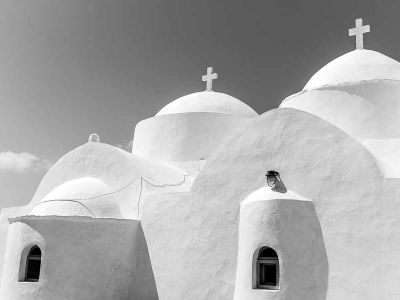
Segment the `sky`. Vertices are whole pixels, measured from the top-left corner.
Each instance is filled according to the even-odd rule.
[[[86,0],[0,0],[0,208],[27,204],[31,199],[41,179],[51,165],[69,151],[86,142],[90,133],[97,132],[103,142],[129,149],[135,126],[140,120],[153,116],[164,106],[178,97],[206,89],[201,77],[206,71],[206,66],[213,66],[219,77],[212,87],[215,91],[227,93],[245,102],[260,114],[277,107],[284,98],[301,90],[315,72],[334,58],[354,49],[355,39],[348,37],[348,29],[354,27],[355,18],[362,17],[365,24],[371,24],[371,32],[365,37],[365,48],[381,52],[400,61],[399,17],[400,0],[337,0],[333,1],[317,0],[292,1],[278,0]]]

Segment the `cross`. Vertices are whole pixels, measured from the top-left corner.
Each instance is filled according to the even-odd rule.
[[[349,36],[356,36],[356,49],[362,49],[364,48],[363,41],[363,34],[366,33],[370,32],[370,25],[362,25],[363,22],[361,18],[359,18],[355,20],[356,27],[351,29],[349,29]]]
[[[202,81],[208,82],[207,83],[206,87],[206,91],[212,91],[212,82],[213,80],[218,78],[218,74],[216,73],[212,73],[213,71],[213,67],[208,67],[207,70],[207,74],[202,76]]]

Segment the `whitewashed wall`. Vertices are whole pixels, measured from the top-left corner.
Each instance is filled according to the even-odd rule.
[[[264,175],[267,170],[278,170],[287,188],[313,201],[325,244],[329,269],[326,299],[396,299],[400,297],[400,287],[394,278],[400,278],[400,257],[398,250],[400,246],[399,220],[400,208],[398,189],[399,182],[393,179],[388,187],[372,155],[360,144],[338,128],[311,114],[297,110],[281,108],[267,112],[243,128],[212,155],[197,178],[190,193],[151,197],[142,203],[142,220],[161,300],[186,299],[232,299],[234,291],[238,245],[239,205],[250,193],[264,185]],[[168,256],[168,262],[158,253],[161,247]],[[174,286],[170,285],[172,281],[179,282]],[[176,274],[172,279],[169,274]],[[375,283],[382,288],[377,289]]]
[[[191,161],[207,159],[216,148],[222,143],[225,138],[231,134],[238,128],[251,120],[252,118],[228,114],[216,113],[201,112],[197,113],[185,113],[162,115],[147,119],[140,122],[136,125],[132,150],[134,154],[157,160],[172,161]]]
[[[377,139],[400,138],[400,101],[398,100],[400,96],[400,81],[396,80],[371,80],[342,85],[328,86],[319,88],[314,90],[306,90],[289,97],[283,101],[280,107],[285,108],[293,108],[311,113],[338,127],[354,138],[360,141],[367,139]]]
[[[284,193],[272,192],[268,186],[258,190],[241,203],[239,230],[239,245],[234,300],[295,299],[325,299],[328,282],[328,264],[325,247],[319,222],[312,201],[306,200],[292,192],[288,191]],[[253,289],[253,264],[256,257],[255,252],[265,246],[271,247],[276,251],[279,258],[279,290]]]
[[[38,217],[28,216],[13,220],[8,235],[7,247],[3,269],[4,274],[0,295],[1,299],[25,300],[84,299],[100,299],[109,300],[134,299],[153,300],[158,299],[153,275],[145,241],[139,221],[104,219],[98,219],[83,217]],[[20,267],[21,254],[29,245],[38,245],[42,251],[42,262],[39,282],[18,282],[18,274]]]

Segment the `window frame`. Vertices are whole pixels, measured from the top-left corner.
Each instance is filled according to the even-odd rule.
[[[18,279],[19,282],[37,282],[40,280],[40,276],[42,269],[42,259],[43,253],[39,245],[35,244],[34,245],[30,245],[24,249],[21,255],[20,267]],[[37,278],[29,277],[28,276],[28,272],[30,263],[29,262],[31,261],[39,261],[39,271],[38,276]],[[31,253],[36,250],[40,250],[40,254],[33,254]]]
[[[279,257],[276,251],[272,247],[264,246],[257,249],[254,254],[253,271],[253,289],[268,290],[280,290],[280,268]],[[276,285],[266,285],[260,284],[261,274],[260,275],[261,265],[275,265],[276,271],[275,277]],[[267,248],[272,249],[275,253],[277,257],[260,257],[260,253]]]

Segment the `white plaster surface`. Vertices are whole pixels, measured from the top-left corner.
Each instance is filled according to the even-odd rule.
[[[232,299],[234,294],[238,247],[238,225],[239,205],[250,193],[264,185],[265,170],[278,170],[287,188],[308,199],[312,199],[320,226],[329,267],[327,277],[321,277],[317,290],[309,289],[310,295],[301,299],[399,299],[400,289],[394,278],[400,277],[400,258],[397,254],[400,246],[400,236],[398,232],[400,207],[396,194],[400,182],[392,182],[389,189],[380,171],[373,156],[360,144],[341,130],[325,121],[310,114],[298,110],[281,108],[267,112],[244,127],[216,150],[198,176],[190,193],[184,193],[152,196],[142,203],[141,218],[149,249],[160,299]],[[298,251],[283,225],[277,225],[276,234],[282,232],[281,245],[287,247],[293,246],[293,251]],[[163,254],[159,252],[160,247],[169,254],[167,263]],[[311,276],[305,286],[311,286],[316,277]],[[293,284],[289,284],[284,295],[290,295]],[[314,272],[318,273],[319,264],[313,262]],[[302,233],[317,231],[313,226]],[[307,221],[303,220],[298,230],[307,225]],[[302,248],[304,256],[308,257],[307,248]],[[290,215],[289,203],[284,213]],[[300,299],[293,297],[282,297],[276,299]],[[160,200],[167,204],[159,208]],[[307,236],[308,241],[304,245],[312,242],[312,238]],[[305,210],[304,214],[310,217],[310,211]],[[382,287],[377,290],[373,282]]]
[[[237,267],[234,300],[241,300],[252,299],[256,300],[269,299],[325,299],[327,287],[328,263],[319,222],[312,202],[289,190],[285,193],[275,192],[266,186],[252,193],[241,203],[240,210],[239,239],[238,262]],[[271,290],[253,289],[253,264],[256,258],[258,250],[264,246],[272,247],[277,253],[279,260],[279,290]]]
[[[204,91],[202,92],[198,92],[183,96],[173,101],[160,110],[156,115],[157,116],[169,114],[185,113],[198,112],[219,113],[235,115],[245,117],[255,117],[259,115],[249,106],[238,99],[227,94],[211,91]]]
[[[366,80],[385,79],[400,80],[400,63],[389,57],[376,51],[363,49],[358,49],[347,53],[333,60],[323,67],[309,79],[303,90],[314,89],[328,86],[362,81]]]
[[[147,194],[156,193],[164,193],[189,189],[193,181],[187,172],[167,164],[158,163],[142,157],[134,155],[115,147],[100,143],[87,143],[68,153],[55,164],[44,177],[35,194],[30,204],[33,214],[44,215],[73,215],[73,211],[79,207],[80,211],[79,215],[92,215],[93,217],[136,218],[138,214],[138,204]],[[53,200],[71,200],[69,201],[51,201]]]
[[[65,295],[65,299],[124,299],[156,299],[156,292],[161,300],[194,299],[278,299],[282,300],[357,299],[400,299],[400,285],[396,282],[400,275],[400,218],[399,142],[400,138],[400,80],[399,63],[381,54],[367,50],[355,50],[333,61],[315,74],[303,91],[284,100],[279,108],[259,116],[245,104],[230,96],[213,92],[194,93],[174,101],[155,116],[139,123],[136,127],[132,153],[101,143],[88,143],[67,153],[45,175],[29,205],[19,208],[3,209],[0,216],[0,260],[3,264],[1,279],[1,299],[56,299],[55,295]],[[281,263],[281,285],[279,291],[254,291],[249,284],[252,256],[257,247],[265,244],[277,250]],[[36,285],[19,283],[15,281],[20,250],[30,242],[39,242],[44,248],[43,280]],[[279,194],[264,187],[264,175],[267,170],[278,170],[288,192]],[[76,253],[80,253],[67,268],[66,277],[58,271],[59,261]],[[105,260],[99,266],[93,253]],[[17,216],[26,216],[13,219],[10,226],[6,219]],[[99,285],[100,289],[91,294],[89,290]]]
[[[0,216],[0,229],[2,246],[6,244],[5,237],[10,227],[7,218],[29,214],[34,215],[38,221],[45,218],[49,233],[54,234],[54,240],[60,228],[57,222],[47,218],[62,217],[72,218],[78,228],[83,217],[96,219],[100,218],[136,218],[139,214],[139,203],[149,195],[177,191],[190,190],[193,180],[185,168],[181,169],[167,164],[159,163],[134,155],[115,147],[100,143],[87,143],[66,154],[47,173],[40,184],[30,204],[24,207],[9,209],[3,209]],[[10,281],[6,284],[2,279],[0,286],[7,285],[2,296],[21,292],[20,298],[8,298],[12,299],[63,299],[33,291],[21,289],[19,285],[12,285],[6,268],[11,269],[16,266],[6,266],[1,269],[5,275],[0,278]],[[87,236],[79,236],[73,248],[76,253],[87,250],[89,255],[93,255],[93,245],[88,245],[92,242]],[[105,293],[103,298],[90,298],[88,290],[75,298],[74,290],[81,287],[72,285],[70,290],[65,291],[65,299],[113,299],[109,294]],[[103,232],[100,237],[109,247],[113,247],[113,235],[118,236],[118,229],[120,223],[116,223],[109,233]],[[11,238],[7,244],[12,250],[17,246],[11,240],[20,238],[19,243],[24,242],[32,233],[27,234],[10,230]],[[130,288],[140,291],[141,287],[147,285],[140,280],[147,280],[146,275],[129,282]],[[82,264],[82,271],[78,264],[71,264],[71,271],[80,272],[88,276],[86,268],[90,269],[86,264]],[[138,254],[143,255],[147,252],[136,247],[125,250],[133,257]],[[142,299],[133,295],[127,296],[116,295],[114,299]],[[81,283],[84,288],[91,289],[93,285],[82,277]],[[66,234],[71,234],[71,230],[80,231],[76,228],[64,228]],[[3,262],[4,249],[0,246],[0,262]],[[88,233],[98,237],[100,233],[95,233],[93,228]],[[87,242],[86,246],[77,242],[80,238]],[[144,237],[140,243],[147,247]],[[197,175],[197,168],[189,172]],[[64,241],[60,241],[60,247],[65,247]],[[124,277],[124,272],[114,278]],[[62,240],[63,234],[59,233],[58,237]],[[80,258],[87,259],[84,254]],[[98,223],[92,223],[95,228]],[[113,267],[111,258],[109,262]],[[66,283],[71,279],[66,278]],[[50,251],[58,251],[56,248]],[[197,163],[199,169],[201,164]],[[103,272],[107,272],[105,267]],[[147,299],[157,299],[152,297]],[[117,282],[112,284],[121,284]]]
[[[16,215],[29,213],[30,209],[29,207],[23,206],[21,207],[3,208],[0,212],[0,289],[1,287],[3,268],[2,269],[3,264],[4,254],[6,246],[7,241],[7,237],[9,226],[8,218],[12,217]]]
[[[223,141],[226,137],[231,135],[238,128],[251,120],[251,118],[230,114],[203,112],[197,112],[195,113],[188,113],[161,115],[141,121],[136,125],[132,151],[133,153],[151,159],[163,161],[188,161],[203,160],[207,159],[210,155]]]
[[[89,216],[87,217],[97,216],[88,207],[79,201],[65,200],[59,201],[61,200],[53,200],[55,201],[44,202],[39,204],[32,210],[31,214],[37,216],[46,216],[50,215],[63,216]]]
[[[51,215],[64,216],[80,216],[103,217],[121,218],[122,214],[119,207],[114,194],[108,186],[101,180],[91,177],[82,177],[84,178],[73,179],[62,184],[54,189],[43,198],[39,204],[33,208],[31,214],[39,216]]]
[[[259,189],[258,189],[250,194],[245,199],[241,204],[242,205],[252,202],[262,201],[275,200],[293,200],[308,201],[312,201],[308,199],[307,199],[300,195],[290,190],[280,191],[267,187],[263,187]]]
[[[62,184],[54,189],[43,198],[42,201],[62,200],[79,199],[85,199],[98,197],[102,195],[107,194],[111,192],[110,188],[102,181],[98,179],[91,177],[84,177],[82,178],[74,179],[66,182]]]
[[[385,178],[400,178],[400,139],[379,139],[377,140],[365,140],[363,144],[370,153],[374,156],[381,171]]]
[[[328,87],[304,91],[289,97],[283,101],[280,107],[285,108],[293,108],[311,113],[336,126],[354,138],[361,142],[367,139],[385,139],[400,138],[400,101],[398,100],[400,96],[400,81],[394,80],[372,80],[355,83]]]
[[[156,288],[144,236],[139,221],[129,220],[98,219],[79,217],[44,217],[26,216],[11,220],[10,230],[8,236],[6,258],[3,268],[4,274],[0,294],[1,299],[11,299],[15,300],[26,299],[32,300],[37,299],[45,300],[66,299],[82,300],[97,299],[112,300],[131,299],[158,300]],[[21,255],[25,248],[36,244],[42,249],[42,264],[39,282],[18,282],[18,277]]]

